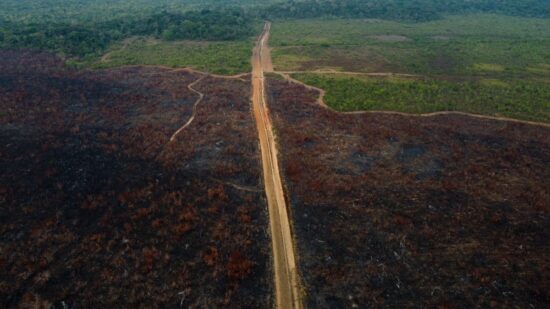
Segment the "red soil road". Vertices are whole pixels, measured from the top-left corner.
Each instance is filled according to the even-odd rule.
[[[299,282],[296,265],[295,253],[289,218],[277,158],[277,147],[274,136],[271,121],[269,116],[264,92],[265,88],[264,69],[271,70],[270,59],[267,44],[271,23],[266,23],[263,31],[253,50],[252,63],[253,68],[252,77],[252,105],[258,131],[260,143],[265,189],[267,195],[272,243],[276,300],[276,307],[281,309],[302,308],[302,298],[300,293]]]

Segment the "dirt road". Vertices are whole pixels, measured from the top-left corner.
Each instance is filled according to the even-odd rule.
[[[281,309],[302,308],[301,296],[300,292],[293,241],[288,213],[279,170],[276,145],[271,122],[265,100],[264,69],[271,70],[271,62],[268,52],[267,42],[269,37],[270,23],[266,23],[262,34],[253,50],[252,63],[253,68],[252,77],[252,85],[253,89],[252,98],[253,109],[259,136],[262,160],[265,189],[267,197],[270,221],[270,228],[272,240],[276,301],[276,307]]]

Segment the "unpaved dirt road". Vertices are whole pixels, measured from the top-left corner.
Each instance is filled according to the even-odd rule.
[[[262,160],[265,189],[267,197],[272,241],[276,302],[276,307],[280,309],[302,308],[302,304],[297,271],[294,246],[281,178],[279,172],[276,144],[265,98],[264,69],[271,70],[271,62],[267,45],[271,23],[266,23],[263,31],[253,50],[252,63],[253,68],[252,77],[252,105],[259,136]]]

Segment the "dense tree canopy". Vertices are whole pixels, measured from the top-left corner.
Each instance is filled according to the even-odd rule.
[[[209,0],[205,1],[193,0],[188,1],[164,0],[154,1],[140,0],[96,1],[74,0],[34,0],[26,1],[4,0],[0,14],[0,48],[16,49],[20,48],[46,50],[72,57],[81,57],[100,54],[106,50],[111,43],[133,36],[151,36],[166,40],[236,40],[249,37],[254,33],[253,21],[260,19],[293,18],[306,18],[326,16],[333,16],[349,18],[376,18],[409,21],[423,21],[436,19],[446,14],[485,12],[513,15],[550,18],[550,1],[546,0],[347,0],[257,0]]]
[[[214,11],[210,10],[192,11],[184,13],[175,13],[163,12],[145,17],[125,18],[120,18],[97,23],[86,22],[80,23],[55,23],[51,22],[33,23],[22,23],[6,22],[0,23],[0,46],[7,48],[25,48],[54,51],[69,56],[76,56],[80,57],[104,51],[112,42],[136,35],[157,37],[167,40],[179,40],[183,39],[198,40],[233,40],[245,38],[253,34],[252,19],[241,10],[232,9]]]
[[[291,0],[284,3],[275,4],[264,10],[263,16],[274,18],[307,18],[323,16],[333,16],[353,18],[376,18],[415,21],[425,21],[439,18],[444,14],[473,13],[473,12],[500,13],[511,15],[550,18],[550,1],[546,0],[428,0],[309,0],[299,1]]]

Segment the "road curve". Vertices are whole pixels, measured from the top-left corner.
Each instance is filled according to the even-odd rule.
[[[302,308],[302,303],[299,285],[299,280],[296,265],[294,246],[286,203],[278,165],[277,150],[271,122],[266,104],[265,94],[264,69],[271,70],[271,62],[267,45],[271,24],[267,22],[262,33],[253,50],[252,63],[253,70],[252,75],[252,105],[258,131],[260,144],[265,188],[268,204],[272,242],[274,276],[276,300],[276,308],[283,309]]]

